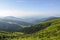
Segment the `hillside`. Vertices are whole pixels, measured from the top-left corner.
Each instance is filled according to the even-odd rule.
[[[3,31],[1,30],[6,31],[12,32],[17,31],[22,31],[20,30],[24,27],[27,27],[28,25],[28,28],[31,24],[20,20],[20,18],[13,17],[9,16],[10,17],[6,17],[0,18],[0,30]]]
[[[19,36],[18,35],[12,38],[11,37],[7,38],[5,35],[6,38],[3,39],[10,40],[60,40],[60,18],[51,18],[53,19],[49,19],[39,23],[30,27],[23,28],[23,31],[21,33],[23,32],[23,34]],[[19,34],[20,34],[20,33],[19,32]],[[4,36],[3,35],[3,37],[4,37]]]
[[[1,30],[10,32],[17,31],[18,31],[22,29],[23,28],[19,25],[11,23],[4,22],[0,21],[0,30],[3,31]]]
[[[7,16],[7,17],[2,18],[2,21],[8,22],[12,22],[23,26],[28,26],[33,24],[23,21],[24,19],[16,17],[11,16]]]
[[[18,39],[19,40],[19,39],[24,40],[60,40],[60,18],[53,18],[55,19],[51,19],[40,23],[38,25],[43,24],[44,25],[45,24],[49,26],[47,28],[46,26],[43,30],[42,28],[41,30],[31,34],[25,35],[25,36]],[[49,23],[51,25],[48,25]],[[48,24],[46,24],[47,22]],[[37,26],[37,27],[38,27],[39,26]]]

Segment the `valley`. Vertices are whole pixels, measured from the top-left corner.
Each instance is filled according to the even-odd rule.
[[[6,21],[4,18],[4,20],[0,20],[0,39],[3,40],[60,40],[60,17],[56,17],[48,19],[47,19],[43,21],[41,21],[41,22],[34,25],[32,24],[33,25],[29,24],[30,26],[29,28],[28,24],[26,26],[26,23],[24,24],[25,23],[21,24],[21,25],[25,25],[26,27],[24,27],[20,26],[20,23],[21,22],[16,22],[14,19],[13,21],[11,20]],[[11,22],[11,23],[10,24],[10,22]],[[16,23],[16,24],[15,25],[15,23]],[[19,24],[19,25],[18,26],[18,24]]]

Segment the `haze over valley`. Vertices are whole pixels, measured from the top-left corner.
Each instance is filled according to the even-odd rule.
[[[0,0],[0,40],[60,40],[60,0]]]

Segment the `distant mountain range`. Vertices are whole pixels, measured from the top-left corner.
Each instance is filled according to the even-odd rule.
[[[32,18],[26,18],[24,19],[11,16],[7,16],[7,17],[0,18],[0,30],[4,30],[13,31],[22,31],[20,30],[24,27],[29,27],[33,25],[37,24],[43,21],[48,19],[55,18],[55,17],[42,18],[36,18],[38,17],[34,18],[36,17]]]
[[[20,30],[24,27],[31,27],[29,26],[33,24],[22,21],[20,18],[13,17],[11,16],[6,17],[0,18],[0,30],[7,31],[13,31],[11,32],[16,31],[22,31]]]
[[[24,27],[20,26],[23,25],[23,24],[20,23],[21,20],[20,21],[19,20],[13,20],[12,18],[18,19],[17,18],[13,17],[10,18],[10,17],[7,17],[7,18],[6,17],[2,19],[0,19],[0,38],[2,40],[4,39],[5,40],[6,39],[6,40],[35,40],[36,39],[36,40],[60,40],[60,17],[48,17],[48,18],[44,18],[44,20],[42,19],[41,20],[43,20],[43,21],[40,21],[40,22],[34,25],[35,24],[31,25],[29,28],[28,26]],[[19,21],[19,22],[16,22],[16,21]],[[25,25],[25,22],[24,22],[24,25]],[[7,19],[9,19],[7,20]],[[9,20],[10,19],[10,20]],[[21,25],[20,24],[21,24]],[[28,25],[28,24],[27,25]]]
[[[33,24],[36,24],[42,21],[53,18],[57,18],[53,16],[49,16],[51,17],[28,17],[23,19],[23,21]],[[28,20],[28,21],[27,22],[27,20]]]

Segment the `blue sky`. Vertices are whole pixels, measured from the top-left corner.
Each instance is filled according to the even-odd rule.
[[[26,16],[60,16],[60,0],[0,0],[0,16],[21,16],[19,17]]]

